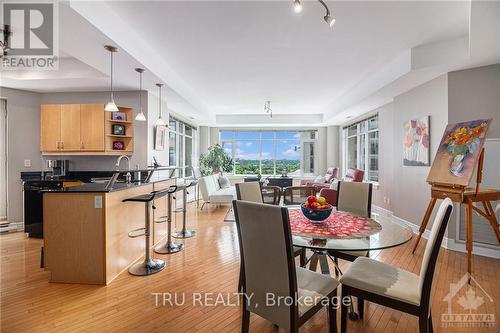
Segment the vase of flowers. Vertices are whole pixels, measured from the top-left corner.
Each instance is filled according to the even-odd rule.
[[[457,177],[461,176],[465,161],[468,155],[469,154],[473,154],[479,146],[480,142],[480,137],[488,123],[484,122],[474,127],[458,127],[452,130],[447,136],[444,143],[446,147],[446,149],[452,157],[449,169],[450,173]]]

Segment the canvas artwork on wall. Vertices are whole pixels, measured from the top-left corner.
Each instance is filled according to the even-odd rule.
[[[418,119],[413,119],[405,122],[403,126],[404,133],[403,138],[403,166],[430,166],[429,146],[430,142],[429,129],[429,115]]]
[[[427,179],[427,183],[449,185],[468,186],[485,141],[486,135],[492,121],[492,119],[483,119],[453,124],[449,124],[446,128]]]

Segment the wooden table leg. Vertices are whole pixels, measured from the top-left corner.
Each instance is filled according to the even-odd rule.
[[[429,220],[437,200],[436,198],[431,198],[425,214],[419,229],[419,234],[417,237],[412,253],[414,253],[418,245],[423,233],[424,233]]]
[[[497,241],[500,245],[500,227],[493,208],[490,201],[483,201],[483,205],[485,209],[488,216],[489,216],[488,220],[490,223],[495,233],[497,240]]]
[[[473,218],[472,213],[472,202],[468,199],[466,203],[465,202],[466,219],[465,224],[466,222],[466,232],[467,236],[466,240],[467,260],[467,269],[470,277],[472,270],[472,250],[473,244],[472,221]],[[470,280],[469,278],[469,282],[470,284]]]

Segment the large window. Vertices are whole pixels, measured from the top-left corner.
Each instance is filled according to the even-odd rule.
[[[314,147],[316,139],[316,131],[256,131],[234,130],[222,130],[220,133],[221,144],[225,151],[233,158],[234,164],[234,174],[241,175],[279,175],[283,174],[294,175],[298,175],[306,173],[314,173],[315,164]]]
[[[190,125],[179,120],[173,117],[169,117],[169,143],[168,145],[169,149],[168,153],[169,155],[169,166],[175,166],[183,168],[178,176],[183,177],[188,177],[192,175],[192,169],[184,167],[193,166],[193,157],[196,148],[194,143],[196,142],[195,135],[196,137],[196,129]]]
[[[357,168],[365,171],[365,180],[377,182],[379,178],[378,173],[379,132],[378,128],[378,115],[374,116],[343,128],[344,144],[344,153],[343,164],[345,169],[352,168]]]

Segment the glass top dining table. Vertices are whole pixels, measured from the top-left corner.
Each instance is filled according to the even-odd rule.
[[[325,251],[329,250],[340,251],[365,251],[385,249],[401,245],[409,241],[412,237],[413,233],[409,226],[401,223],[390,217],[372,213],[371,219],[362,217],[353,213],[337,211],[333,211],[329,219],[324,222],[319,223],[310,221],[305,218],[302,213],[299,206],[288,206],[292,235],[292,244],[296,246],[318,251]],[[333,230],[344,225],[351,225],[352,229],[338,230]],[[318,227],[321,232],[317,232]]]

